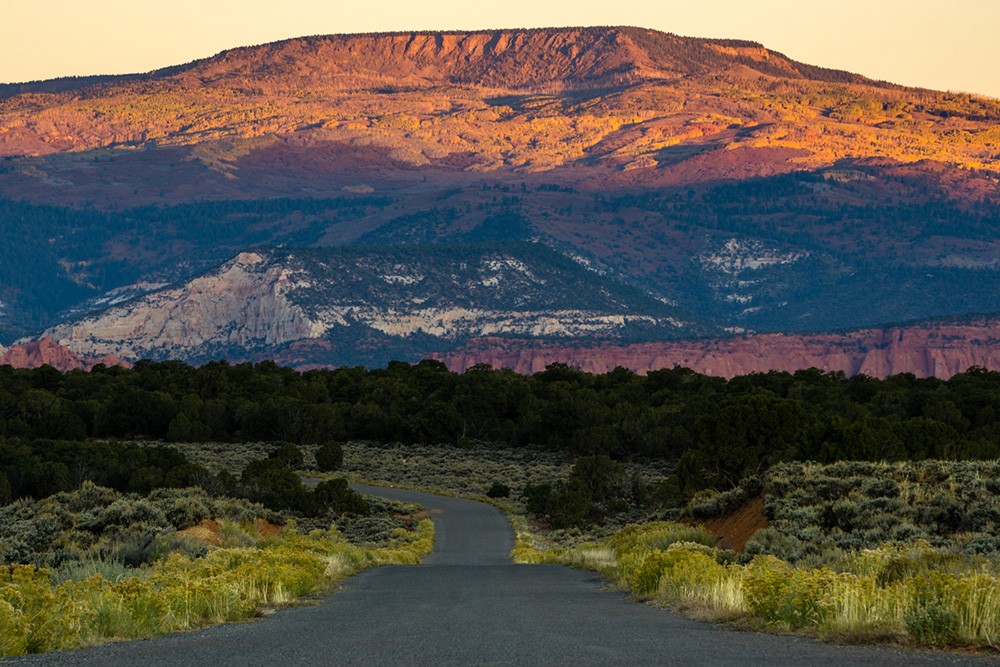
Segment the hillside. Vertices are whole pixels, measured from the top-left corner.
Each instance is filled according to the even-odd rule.
[[[996,102],[973,97],[907,89],[873,82],[861,76],[804,65],[752,42],[687,38],[635,28],[590,28],[466,33],[413,33],[312,37],[226,51],[214,57],[142,76],[78,81],[11,86],[0,106],[0,156],[27,156],[117,148],[193,147],[228,140],[210,150],[191,153],[209,167],[239,169],[239,162],[279,140],[295,137],[294,145],[325,143],[364,145],[384,150],[392,160],[415,166],[445,164],[471,152],[476,171],[542,171],[592,160],[646,170],[677,159],[670,148],[681,145],[734,149],[804,148],[804,164],[816,166],[844,157],[887,157],[909,161],[939,157],[969,166],[990,168],[996,162],[994,122],[1000,115]]]
[[[117,355],[127,359],[152,358],[206,359],[221,356],[235,358],[279,356],[284,346],[301,341],[315,342],[326,353],[318,361],[325,364],[376,363],[422,355],[483,335],[502,335],[559,338],[595,337],[621,339],[674,337],[680,332],[703,331],[696,324],[677,320],[675,310],[635,289],[596,274],[541,246],[507,245],[438,246],[433,248],[276,250],[242,253],[219,268],[187,282],[152,290],[93,314],[50,328],[44,334],[76,354],[91,357]]]
[[[398,246],[533,242],[665,306],[694,330],[665,329],[663,339],[713,333],[809,333],[882,327],[888,323],[1000,311],[1000,104],[968,95],[911,89],[807,65],[751,42],[689,38],[636,28],[602,28],[316,36],[226,51],[211,58],[139,75],[58,80],[0,87],[0,343],[59,330],[61,339],[104,339],[106,334],[81,330],[127,300],[212,273],[240,252],[270,253],[272,248],[379,248],[390,257]],[[447,353],[462,339],[497,333],[488,318],[441,345],[397,348],[400,354]],[[330,351],[279,336],[300,361],[331,359]],[[337,349],[383,346],[381,335],[367,333],[358,341],[339,340]],[[221,331],[241,313],[220,313],[208,329]],[[606,336],[577,329],[578,344]],[[137,342],[107,346],[159,353]],[[615,332],[611,344],[635,342]]]

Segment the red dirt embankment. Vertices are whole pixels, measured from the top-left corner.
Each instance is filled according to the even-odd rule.
[[[701,522],[706,529],[721,538],[716,546],[740,552],[744,550],[748,541],[760,530],[767,526],[768,522],[764,509],[764,497],[759,497],[740,508],[726,515],[709,519]]]

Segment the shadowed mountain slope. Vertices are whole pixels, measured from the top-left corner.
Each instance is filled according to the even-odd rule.
[[[274,250],[242,253],[222,266],[187,282],[157,289],[95,313],[48,329],[45,334],[83,357],[115,355],[133,359],[142,357],[199,360],[217,357],[277,356],[287,345],[309,341],[326,353],[321,363],[385,363],[401,355],[421,355],[486,334],[555,338],[596,337],[622,339],[655,339],[704,330],[698,324],[677,320],[676,310],[636,289],[589,270],[544,247],[525,244],[420,247]]]

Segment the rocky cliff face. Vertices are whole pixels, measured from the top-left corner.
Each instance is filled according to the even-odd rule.
[[[269,91],[302,87],[343,89],[378,88],[387,84],[417,86],[461,84],[495,88],[552,90],[566,87],[620,85],[643,79],[697,75],[741,66],[760,73],[795,79],[874,83],[860,76],[803,65],[753,42],[682,37],[647,29],[624,27],[418,32],[317,36],[293,39],[257,46],[230,49],[213,57],[143,75],[67,79],[31,84],[0,85],[0,97],[34,93],[57,93],[78,87],[124,85],[139,82],[146,86],[220,86],[242,81],[252,84],[248,91]]]
[[[501,89],[552,90],[628,84],[641,80],[697,75],[741,66],[755,72],[784,78],[865,83],[874,83],[860,76],[803,65],[753,42],[691,38],[638,28],[602,27],[460,32],[422,32],[318,36],[231,50],[202,61],[160,73],[169,80],[186,82],[192,79],[210,85],[234,79],[252,79],[256,86],[322,85],[341,88],[380,87],[388,83],[417,86],[461,84]]]
[[[497,368],[510,368],[522,373],[537,373],[551,363],[566,363],[592,373],[604,373],[620,366],[642,373],[679,365],[705,374],[726,377],[777,370],[791,372],[809,368],[882,377],[901,373],[946,378],[975,366],[1000,371],[1000,320],[990,319],[961,324],[933,324],[865,330],[844,334],[792,335],[772,334],[720,339],[627,345],[600,344],[583,346],[545,345],[524,341],[494,339],[474,341],[458,351],[436,356],[454,370],[464,370],[476,364],[488,364]]]
[[[89,355],[113,354],[133,359],[151,355],[166,356],[180,351],[212,345],[222,347],[250,347],[280,344],[289,340],[309,337],[315,333],[314,323],[308,320],[302,310],[286,298],[287,292],[298,284],[285,268],[266,263],[262,255],[247,251],[214,272],[183,285],[154,291],[135,300],[84,319],[51,328],[45,334],[77,353]]]

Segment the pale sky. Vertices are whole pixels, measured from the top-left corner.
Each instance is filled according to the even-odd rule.
[[[802,62],[853,71],[873,78],[944,90],[968,91],[1000,98],[1000,0],[627,0],[502,0],[498,2],[439,0],[152,0],[0,0],[0,83],[75,75],[143,72],[206,57],[224,49],[306,35],[353,32],[607,25],[636,25],[689,36],[751,39]]]

